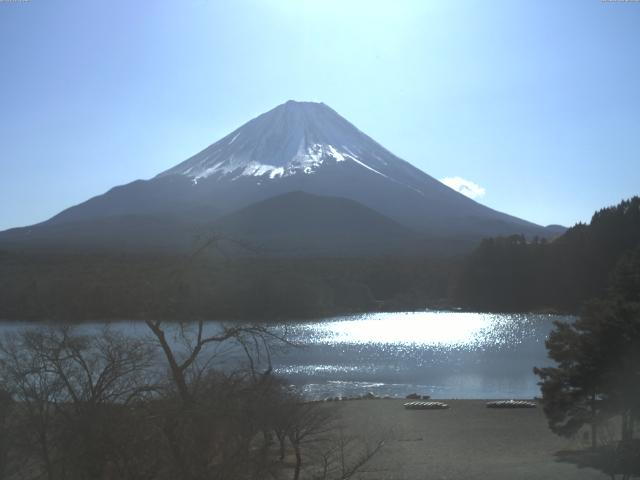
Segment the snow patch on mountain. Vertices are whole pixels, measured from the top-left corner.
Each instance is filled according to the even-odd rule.
[[[340,150],[333,145],[316,143],[306,147],[302,141],[297,153],[283,166],[274,165],[266,159],[262,162],[253,160],[248,161],[232,156],[226,160],[215,162],[219,150],[215,150],[209,155],[204,156],[197,163],[175,173],[191,177],[195,184],[200,180],[217,174],[221,177],[232,176],[231,180],[235,180],[245,176],[259,177],[271,180],[297,174],[314,174],[326,161],[332,161],[337,163],[351,161],[374,173],[385,177],[387,176],[358,159],[356,155],[347,148]],[[238,133],[232,137],[228,144],[232,144],[240,134]]]

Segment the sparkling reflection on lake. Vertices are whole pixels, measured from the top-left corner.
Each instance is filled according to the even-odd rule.
[[[274,371],[299,388],[308,398],[319,399],[328,397],[361,395],[370,392],[378,395],[403,396],[413,392],[430,395],[434,398],[531,398],[540,394],[536,379],[532,371],[533,367],[549,365],[544,343],[554,320],[571,320],[571,317],[531,314],[495,314],[437,311],[422,312],[378,313],[338,317],[321,320],[275,325],[276,332],[283,333],[297,346],[280,353],[273,359]],[[110,327],[135,336],[147,335],[148,331],[143,322],[110,322]],[[0,323],[0,333],[25,328],[25,323]],[[86,334],[103,328],[104,323],[89,323],[77,327]],[[207,322],[207,329],[219,329],[220,322]]]
[[[379,395],[403,396],[413,392],[428,394],[435,398],[531,398],[539,394],[537,380],[532,371],[533,367],[549,365],[544,343],[554,320],[570,320],[569,317],[527,314],[492,314],[430,311],[403,313],[378,313],[334,318],[319,322],[300,323],[290,327],[289,334],[294,341],[305,346],[301,350],[295,349],[278,359],[275,371],[287,377],[311,398],[360,395],[370,391]]]

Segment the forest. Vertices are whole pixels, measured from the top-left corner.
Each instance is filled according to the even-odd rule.
[[[427,258],[403,258],[399,257],[318,259],[253,257],[249,258],[227,258],[214,252],[201,254],[196,257],[148,255],[67,255],[5,253],[0,258],[0,318],[34,320],[144,319],[149,318],[181,319],[188,318],[277,320],[300,317],[314,317],[349,312],[422,309],[431,303],[446,301],[451,269],[446,261]]]
[[[452,289],[452,302],[464,308],[483,311],[554,311],[566,313],[578,313],[586,300],[604,295],[617,265],[631,264],[632,257],[640,252],[640,197],[633,197],[614,206],[602,209],[594,214],[589,224],[577,224],[552,241],[536,239],[528,240],[521,236],[487,239],[464,261]]]
[[[604,295],[615,267],[626,262],[640,250],[640,197],[634,197],[595,213],[589,224],[577,224],[555,239],[531,239],[520,235],[485,239],[470,255],[445,258],[426,255],[398,255],[334,258],[271,257],[264,255],[229,255],[223,246],[211,242],[192,255],[69,253],[0,251],[0,318],[18,320],[172,319],[199,318],[273,321],[367,311],[404,311],[431,308],[458,308],[477,311],[578,313],[585,300]]]

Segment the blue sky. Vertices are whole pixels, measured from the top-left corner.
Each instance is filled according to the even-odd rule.
[[[594,210],[640,193],[640,3],[582,1],[385,1],[312,0],[212,1],[202,0],[110,1],[32,0],[0,3],[0,229],[35,223],[119,184],[150,177],[198,152],[247,120],[289,99],[323,101],[394,153],[439,179],[457,177],[473,182],[486,193],[477,199],[490,207],[542,224],[588,221]]]

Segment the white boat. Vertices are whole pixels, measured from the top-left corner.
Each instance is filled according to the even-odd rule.
[[[536,402],[527,401],[519,400],[502,400],[496,401],[487,402],[486,407],[489,408],[536,408],[537,405]]]
[[[409,402],[404,404],[404,409],[415,410],[428,410],[441,409],[445,409],[449,408],[449,405],[441,402]]]

